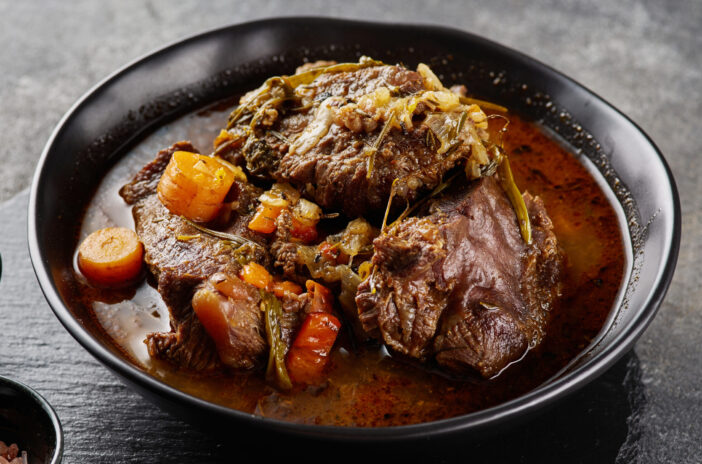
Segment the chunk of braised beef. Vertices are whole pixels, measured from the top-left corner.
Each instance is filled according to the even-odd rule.
[[[322,207],[342,210],[350,217],[372,214],[377,215],[385,209],[394,179],[412,179],[407,181],[409,187],[399,192],[398,199],[413,202],[420,193],[434,187],[440,183],[443,175],[454,166],[465,154],[460,150],[440,155],[426,145],[426,127],[406,133],[394,131],[387,135],[381,147],[375,155],[372,173],[368,177],[368,158],[367,147],[373,144],[378,134],[358,134],[333,124],[327,135],[320,139],[319,143],[303,155],[287,155],[282,158],[274,176],[277,180],[305,187],[305,191]]]
[[[375,253],[372,262],[377,268],[372,279],[366,280],[359,288],[358,295],[367,295],[356,299],[361,322],[367,331],[378,328],[385,343],[395,351],[415,358],[424,359],[431,349],[431,342],[435,334],[437,325],[445,305],[449,286],[434,269],[446,256],[439,228],[428,218],[410,218],[392,232],[376,238],[374,242]]]
[[[465,262],[450,265],[461,275],[435,343],[436,359],[439,364],[453,370],[477,369],[484,377],[491,377],[522,357],[528,349],[539,344],[543,338],[551,310],[561,292],[562,264],[563,259],[558,247],[552,224],[540,199],[525,193],[524,197],[532,226],[532,243],[528,245],[522,241],[513,216],[507,208],[506,198],[496,195],[500,190],[495,183],[495,194],[489,196],[494,199],[489,208],[493,221],[482,223],[483,234],[475,239],[485,244],[482,252],[467,261],[495,263],[493,274],[486,272],[487,267],[480,273],[472,272]],[[456,224],[454,232],[464,226]],[[469,207],[466,211],[474,211],[475,207]],[[480,201],[483,206],[487,198]]]
[[[203,317],[207,315],[214,324],[215,333],[208,332],[215,344],[220,359],[223,364],[236,369],[251,369],[261,365],[265,357],[267,346],[265,335],[264,317],[260,307],[261,297],[258,289],[236,277],[218,272],[198,287],[193,305],[196,310],[195,303],[200,294],[206,296],[198,301],[208,301],[200,305],[207,305],[206,312],[194,312],[206,330],[212,330]],[[224,281],[228,284],[226,294],[219,291],[216,286]],[[224,327],[218,322],[225,321]]]
[[[524,197],[532,223],[533,238],[531,245],[523,242],[512,205],[494,178],[478,180],[469,190],[449,192],[431,205],[426,217],[408,219],[374,241],[376,272],[359,287],[356,300],[362,322],[367,330],[378,330],[386,344],[398,352],[421,359],[433,355],[440,366],[455,371],[476,370],[485,378],[495,375],[541,341],[551,308],[560,292],[562,258],[549,220],[541,201],[525,193]]]
[[[447,91],[418,72],[400,66],[377,64],[352,71],[323,73],[310,83],[288,91],[295,96],[288,106],[277,104],[275,118],[265,122],[263,106],[256,114],[256,124],[246,117],[228,129],[233,138],[246,141],[226,150],[230,162],[244,164],[249,172],[258,178],[291,183],[305,195],[324,208],[343,212],[349,217],[381,215],[386,206],[394,181],[398,180],[395,192],[397,199],[411,202],[440,183],[445,173],[471,156],[472,147],[487,135],[470,117],[461,117],[479,109],[459,105],[451,108],[453,121],[462,120],[460,134],[451,139],[451,146],[442,147],[427,125],[421,122],[442,104],[432,98],[424,99],[420,96],[429,89]],[[389,115],[406,110],[409,105],[412,114],[399,122]],[[407,97],[408,101],[396,103],[399,109],[389,110],[390,100]],[[253,97],[251,93],[242,98],[242,103]],[[280,99],[271,98],[270,103]],[[382,98],[376,92],[384,93]]]

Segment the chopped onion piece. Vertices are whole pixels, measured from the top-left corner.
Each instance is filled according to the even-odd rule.
[[[259,201],[263,204],[270,207],[279,208],[284,208],[289,206],[289,202],[280,196],[274,195],[276,194],[270,191],[266,191],[259,197]]]
[[[304,223],[316,223],[321,219],[322,215],[322,209],[316,204],[312,202],[305,199],[300,199],[293,209],[293,215],[299,220]]]
[[[294,204],[300,199],[300,192],[288,183],[274,183],[271,188],[270,191],[274,194]]]

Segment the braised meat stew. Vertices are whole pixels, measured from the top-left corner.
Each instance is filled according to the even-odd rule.
[[[530,391],[560,370],[598,334],[616,298],[626,262],[617,214],[599,185],[578,159],[544,131],[497,105],[472,98],[462,85],[447,89],[425,64],[413,70],[364,58],[357,63],[319,63],[304,65],[293,75],[273,77],[241,98],[227,119],[221,105],[182,119],[148,138],[107,175],[85,216],[82,238],[103,227],[121,227],[135,231],[145,271],[117,286],[94,281],[78,252],[77,271],[82,283],[82,300],[117,346],[137,364],[173,386],[208,400],[265,416],[306,423],[365,426],[397,425],[440,419],[486,408]]]

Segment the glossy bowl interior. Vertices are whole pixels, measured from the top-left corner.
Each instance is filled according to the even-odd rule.
[[[92,89],[67,113],[49,140],[35,173],[29,205],[29,244],[32,261],[40,284],[52,309],[70,333],[89,351],[128,384],[163,407],[194,421],[246,423],[301,435],[350,440],[394,440],[461,431],[485,431],[529,415],[591,381],[628,351],[653,317],[664,296],[675,268],[680,237],[680,207],[674,180],[658,148],[632,121],[584,87],[532,58],[468,33],[434,26],[385,24],[314,18],[281,18],[236,25],[208,32],[168,46],[123,68]],[[128,362],[96,325],[86,308],[68,304],[75,289],[71,262],[83,210],[103,175],[129,148],[161,124],[213,102],[255,87],[270,75],[291,73],[303,60],[331,59],[355,62],[361,54],[414,67],[420,62],[428,63],[446,85],[465,84],[473,96],[502,104],[524,117],[538,122],[562,138],[598,178],[620,211],[622,230],[629,253],[629,269],[619,298],[608,323],[596,341],[558,375],[534,391],[506,403],[475,413],[431,423],[374,429],[300,425],[266,419],[208,403],[163,384]]]
[[[16,443],[21,451],[26,451],[28,455],[28,462],[39,464],[60,464],[63,450],[63,436],[60,422],[55,412],[48,402],[36,392],[22,383],[0,376],[0,439],[8,445]]]

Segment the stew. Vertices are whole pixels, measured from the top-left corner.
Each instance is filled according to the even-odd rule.
[[[464,87],[446,88],[424,64],[414,71],[364,58],[357,63],[303,65],[295,75],[270,77],[261,87],[244,95],[233,109],[225,102],[172,123],[146,139],[107,174],[88,208],[81,228],[81,240],[121,227],[135,231],[139,245],[131,245],[124,285],[117,285],[103,274],[104,265],[75,269],[82,284],[82,301],[126,357],[168,384],[209,401],[265,416],[306,423],[357,426],[399,425],[441,419],[479,410],[517,397],[547,380],[574,358],[599,333],[617,297],[626,263],[618,216],[601,187],[576,156],[545,131],[498,106],[469,98]],[[132,256],[143,256],[146,278],[136,282]],[[213,145],[211,155],[197,151]]]

